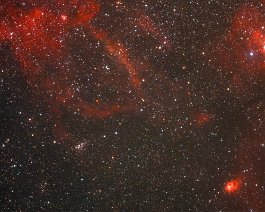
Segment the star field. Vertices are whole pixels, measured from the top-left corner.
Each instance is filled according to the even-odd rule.
[[[1,211],[209,211],[265,211],[265,205],[265,0],[237,0],[233,1],[217,0],[138,0],[134,1],[124,0],[107,1],[97,0],[30,0],[26,1],[2,0],[0,7],[0,62],[1,84],[1,146],[0,201]]]

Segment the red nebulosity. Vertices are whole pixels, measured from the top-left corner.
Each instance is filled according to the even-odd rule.
[[[153,20],[142,12],[137,12],[136,24],[148,35],[151,35],[156,38],[159,42],[161,46],[160,47],[160,48],[165,47],[170,48],[170,44],[168,41],[168,39],[164,34],[161,29],[156,26]]]
[[[240,181],[236,179],[235,180],[229,181],[227,182],[224,189],[225,189],[225,192],[230,193],[234,193],[239,191],[240,189]]]
[[[203,112],[198,112],[194,113],[194,118],[195,122],[197,125],[197,126],[201,127],[207,124],[211,120],[212,116],[210,114]]]
[[[99,4],[93,0],[80,1],[76,0],[68,1],[60,0],[51,1],[51,5],[38,2],[32,7],[23,10],[9,2],[2,4],[3,16],[1,16],[0,33],[0,41],[5,41],[9,42],[17,59],[19,61],[25,76],[28,82],[33,88],[37,88],[44,91],[49,94],[50,104],[52,107],[52,111],[57,119],[60,119],[62,115],[59,109],[62,106],[70,110],[75,111],[85,117],[102,118],[106,118],[118,113],[134,109],[134,104],[128,104],[121,105],[117,104],[100,106],[99,102],[96,104],[84,100],[75,89],[66,84],[72,79],[71,69],[67,66],[63,65],[67,57],[67,47],[65,44],[69,29],[81,26],[88,30],[94,38],[103,43],[108,54],[121,66],[128,72],[132,86],[138,93],[140,86],[140,81],[136,67],[130,59],[127,50],[121,43],[110,39],[104,31],[96,28],[90,23],[100,10]],[[56,75],[51,77],[47,71],[47,66],[54,67]],[[57,122],[56,125],[60,132],[59,134],[65,134],[62,125]],[[72,8],[77,8],[74,14],[70,13]],[[57,7],[61,13],[52,10]]]
[[[96,39],[97,39],[103,42],[105,45],[107,52],[119,62],[119,64],[124,66],[128,72],[130,76],[132,84],[134,88],[138,88],[140,85],[140,81],[135,65],[130,61],[128,52],[124,46],[120,43],[119,42],[115,42],[107,37],[106,33],[102,32],[102,31],[97,29],[94,27],[88,26],[91,32],[92,32]]]
[[[231,70],[238,70],[242,74],[247,73],[251,74],[255,74],[259,72],[264,72],[265,66],[265,18],[264,13],[260,10],[252,6],[243,6],[236,11],[233,18],[230,30],[225,34],[224,39],[219,39],[219,41],[216,41],[211,53],[215,55],[215,63],[223,69],[231,72]]]
[[[67,20],[68,17],[65,15],[61,15],[61,19],[64,21],[68,21]]]
[[[265,151],[264,138],[265,126],[257,127],[260,126],[260,120],[265,120],[265,109],[264,102],[256,102],[249,107],[246,115],[248,118],[247,125],[248,123],[248,130],[246,130],[248,133],[245,132],[244,137],[245,142],[239,147],[235,156],[236,159],[242,170],[236,174],[241,177],[240,179],[244,180],[244,189],[241,190],[240,196],[243,202],[244,202],[250,207],[248,208],[253,208],[257,211],[265,211],[265,206],[264,201],[265,191],[263,188],[262,182],[264,182],[265,172],[264,173],[265,167],[264,163],[265,159]]]
[[[125,45],[120,40],[115,40],[109,36],[107,32],[93,25],[92,22],[100,11],[100,6],[98,2],[94,0],[65,0],[37,1],[33,0],[23,4],[23,6],[5,1],[0,8],[1,15],[0,18],[0,42],[8,42],[12,49],[16,58],[19,62],[24,75],[29,85],[40,94],[44,96],[45,100],[48,104],[51,112],[55,118],[54,122],[55,124],[54,130],[56,135],[61,138],[71,137],[64,127],[61,121],[63,115],[62,108],[67,111],[73,112],[85,118],[105,119],[120,113],[131,112],[129,111],[137,112],[141,104],[157,105],[155,98],[151,98],[144,86],[148,80],[152,80],[147,73],[144,80],[140,78],[143,76],[143,69],[150,69],[147,64],[133,59]],[[75,72],[75,63],[72,58],[67,44],[72,32],[76,28],[81,28],[95,40],[102,45],[107,55],[113,60],[115,65],[119,71],[127,71],[122,79],[120,73],[114,76],[112,80],[106,78],[104,74],[96,73],[96,80],[101,81],[94,91],[95,82],[91,86],[93,89],[91,97],[97,95],[95,100],[87,100],[81,90],[76,88],[74,82],[79,79]],[[152,36],[160,42],[161,46],[170,47],[167,38],[148,16],[147,17],[142,12],[139,16],[138,23],[147,34]],[[102,101],[97,93],[104,89],[109,89],[112,85],[117,91],[117,102],[110,100],[111,103]],[[159,89],[153,89],[147,88],[151,91],[155,91],[155,95],[162,99],[163,94],[160,93]],[[198,121],[205,124],[207,116]],[[88,74],[93,72],[95,67],[91,67],[92,70],[87,70]],[[124,88],[128,88],[130,94],[124,92]],[[114,80],[118,80],[120,84],[116,86]],[[161,80],[166,78],[159,74]],[[121,82],[127,84],[121,87]],[[125,98],[122,95],[130,96]]]

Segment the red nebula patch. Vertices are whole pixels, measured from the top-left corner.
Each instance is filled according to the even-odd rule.
[[[196,124],[201,127],[205,125],[211,121],[212,115],[204,112],[197,112],[195,113],[194,114],[194,119]]]
[[[211,48],[209,52],[212,61],[212,56],[214,53],[216,60],[215,58],[212,62],[216,65],[222,67],[222,69],[226,70],[230,72],[236,68],[240,70],[240,73],[245,73],[254,74],[259,72],[263,72],[265,67],[264,59],[265,55],[265,29],[264,22],[265,18],[263,13],[256,8],[249,6],[243,6],[237,10],[233,18],[232,22],[231,27],[227,32],[224,37],[224,39],[220,38],[215,43]]]
[[[64,21],[68,20],[67,19],[67,16],[65,15],[61,15],[61,19]]]
[[[29,85],[36,91],[36,87],[41,95],[45,95],[44,99],[47,102],[56,122],[55,133],[60,138],[69,137],[61,122],[63,114],[60,108],[73,112],[85,118],[108,118],[116,114],[133,111],[137,113],[139,101],[145,101],[149,98],[143,92],[141,76],[140,73],[139,62],[133,59],[128,49],[122,42],[110,37],[104,29],[98,28],[92,23],[94,19],[100,12],[101,7],[99,1],[95,0],[51,0],[50,3],[45,4],[41,1],[29,1],[28,9],[22,9],[9,1],[5,1],[0,9],[4,13],[0,17],[0,42],[8,42],[14,53],[14,57],[19,61],[21,69]],[[120,82],[120,86],[115,85],[118,90],[122,93],[118,101],[109,102],[105,102],[98,99],[95,101],[87,100],[82,92],[76,87],[74,82],[77,77],[74,73],[75,69],[71,65],[75,61],[70,59],[69,42],[68,40],[71,36],[71,30],[82,26],[82,30],[90,36],[104,47],[103,51],[114,61],[118,71],[126,71],[130,77],[123,77],[119,74],[107,79],[102,71],[97,75],[100,82],[93,93],[102,92],[109,86],[112,87],[115,81]],[[164,46],[168,45],[167,37],[155,26],[152,20],[147,16],[142,15],[140,26],[148,33],[157,38]],[[124,87],[132,87],[133,91],[129,91],[134,97],[124,100],[123,96],[128,95],[124,91]],[[148,66],[148,65],[141,61],[141,66]],[[95,68],[91,68],[90,73],[93,74]],[[52,74],[49,72],[52,68]]]
[[[234,193],[240,190],[240,181],[236,179],[235,180],[229,181],[226,183],[225,187],[225,191],[228,193]]]

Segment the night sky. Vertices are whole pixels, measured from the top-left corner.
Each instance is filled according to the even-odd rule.
[[[265,0],[83,0],[1,0],[0,11],[0,66],[1,86],[0,107],[1,111],[0,158],[0,211],[200,211],[265,211]]]

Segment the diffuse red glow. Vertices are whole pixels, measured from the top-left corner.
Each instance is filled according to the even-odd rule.
[[[168,41],[167,37],[163,34],[161,29],[157,27],[156,26],[153,20],[148,16],[141,12],[137,12],[136,24],[139,25],[140,28],[145,31],[148,36],[149,34],[156,38],[159,42],[162,49],[162,46],[169,48],[170,48],[170,44]]]
[[[85,118],[104,119],[120,113],[142,111],[138,108],[145,104],[149,104],[149,107],[159,106],[155,103],[156,98],[150,96],[146,89],[155,91],[154,95],[160,98],[165,94],[157,89],[151,89],[146,87],[148,82],[154,83],[152,78],[144,71],[151,68],[146,62],[138,61],[131,56],[129,51],[121,41],[112,39],[107,32],[102,29],[96,27],[92,24],[92,20],[100,11],[100,6],[98,2],[94,0],[52,0],[50,3],[44,4],[40,2],[35,3],[23,10],[12,4],[8,3],[3,5],[7,8],[0,25],[0,41],[8,41],[13,51],[16,58],[20,63],[21,68],[30,86],[35,89],[37,88],[44,97],[55,120],[56,125],[54,129],[55,133],[61,138],[72,137],[63,127],[61,121],[63,114],[59,108],[64,108]],[[114,61],[118,71],[127,71],[128,77],[119,78],[120,74],[112,75],[115,80],[105,79],[105,75],[98,74],[97,80],[102,81],[102,88],[109,88],[117,78],[121,83],[114,87],[118,90],[123,90],[123,85],[129,89],[127,96],[116,101],[111,99],[110,103],[102,101],[96,97],[96,101],[90,100],[86,100],[82,93],[76,90],[74,86],[69,86],[70,83],[76,79],[73,69],[69,63],[69,51],[66,42],[72,30],[77,27],[81,27],[95,39],[101,43],[109,57]],[[160,41],[161,46],[169,47],[168,41],[162,30],[156,27],[152,19],[140,12],[139,19],[137,24],[149,35]],[[101,91],[101,85],[94,90],[92,96]],[[161,79],[167,80],[162,73],[156,74]],[[169,83],[169,89],[175,91],[174,86]],[[118,94],[126,96],[124,90]],[[145,79],[140,78],[145,75]],[[96,83],[91,85],[93,88]],[[49,69],[52,69],[52,75]]]
[[[61,19],[64,21],[65,21],[69,18],[65,15],[61,15]]]
[[[255,74],[259,72],[264,72],[265,64],[265,19],[264,15],[261,10],[251,6],[244,6],[239,8],[235,14],[232,23],[230,31],[225,35],[225,39],[219,39],[212,48],[211,54],[215,53],[215,65],[221,66],[230,72],[231,70],[236,68],[240,70],[240,74]]]
[[[239,191],[240,189],[240,181],[237,179],[234,180],[226,182],[225,189],[224,187],[225,191],[225,192],[230,193],[235,193]]]
[[[96,16],[100,9],[99,4],[93,0],[81,1],[74,0],[69,2],[62,0],[57,0],[55,5],[62,10],[61,14],[54,13],[47,5],[25,11],[9,4],[5,5],[8,9],[0,27],[0,41],[4,40],[8,40],[14,52],[22,67],[22,70],[27,78],[28,83],[35,88],[37,83],[39,88],[50,94],[50,105],[53,105],[52,111],[57,119],[55,129],[60,129],[61,134],[65,134],[62,125],[58,123],[62,115],[58,109],[61,105],[71,110],[76,111],[84,117],[105,118],[112,116],[117,113],[128,111],[135,110],[135,104],[131,103],[107,105],[101,106],[98,101],[96,105],[83,99],[80,95],[76,93],[74,89],[68,86],[65,79],[71,79],[71,73],[66,71],[67,67],[62,65],[67,55],[67,48],[64,41],[70,27],[71,28],[82,26],[88,30],[94,38],[98,40],[104,44],[106,50],[113,59],[128,72],[132,86],[140,96],[140,80],[137,69],[130,59],[128,51],[121,43],[111,40],[103,30],[97,29],[90,24],[90,21]],[[45,67],[48,64],[56,68],[56,77],[49,76]],[[78,9],[74,17],[68,15],[67,11],[74,6]]]
[[[107,37],[106,33],[102,32],[102,31],[95,28],[96,27],[88,26],[89,30],[94,34],[95,38],[96,38],[101,41],[105,44],[105,47],[108,53],[116,59],[119,63],[120,64],[124,66],[128,72],[130,76],[132,84],[134,88],[139,88],[140,84],[140,80],[138,74],[138,73],[133,63],[130,61],[129,56],[129,55],[126,49],[121,43],[112,41],[112,40]]]
[[[211,119],[212,118],[210,114],[203,112],[198,112],[194,113],[194,118],[197,125],[201,127],[202,126],[203,126],[208,123],[209,123],[209,122]]]

